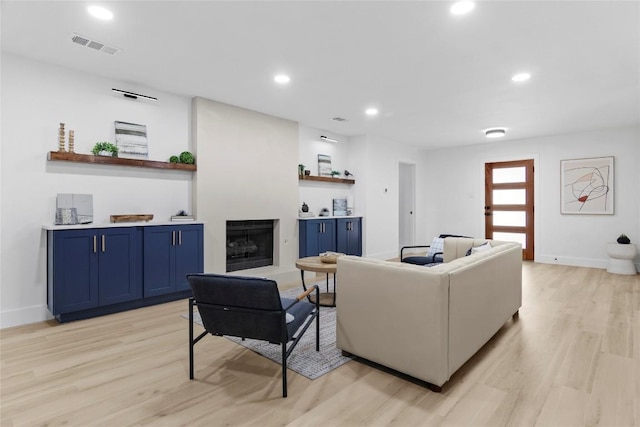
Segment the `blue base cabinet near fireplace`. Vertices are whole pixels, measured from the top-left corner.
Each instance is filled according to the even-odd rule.
[[[353,217],[337,218],[311,219],[299,220],[299,258],[314,256],[318,256],[321,252],[331,251],[360,256],[362,255],[362,248],[361,217]]]
[[[47,229],[47,294],[48,308],[58,321],[62,322],[98,316],[184,298],[191,295],[184,276],[188,273],[198,273],[203,271],[203,224],[189,224],[188,225],[115,227],[66,229]]]
[[[167,294],[182,291],[186,291],[190,289],[186,278],[186,274],[203,271],[203,263],[202,250],[203,246],[201,225],[166,226],[145,227],[144,232],[145,251],[144,256],[144,293],[147,297]]]

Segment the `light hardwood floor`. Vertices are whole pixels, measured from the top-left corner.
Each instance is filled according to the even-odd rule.
[[[523,303],[518,320],[510,320],[479,352],[456,373],[439,394],[406,380],[354,360],[314,381],[289,372],[289,398],[281,398],[280,366],[224,338],[208,336],[196,345],[196,381],[188,380],[187,320],[180,316],[187,311],[187,300],[66,324],[48,322],[1,330],[1,426],[105,426],[199,426],[239,425],[270,426],[341,426],[364,425],[423,426],[640,426],[640,276],[611,275],[604,270],[526,263],[523,270]]]

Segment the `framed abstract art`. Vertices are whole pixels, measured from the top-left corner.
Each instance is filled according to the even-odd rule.
[[[614,157],[590,158],[561,160],[561,214],[607,214],[612,215],[614,211]]]

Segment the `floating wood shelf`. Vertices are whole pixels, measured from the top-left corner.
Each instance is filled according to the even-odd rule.
[[[48,153],[48,161],[63,161],[83,163],[104,164],[126,166],[141,167],[172,170],[195,171],[197,170],[196,164],[187,164],[145,160],[137,159],[130,159],[115,157],[80,154],[65,152],[52,151]]]
[[[350,184],[354,184],[356,180],[352,179],[336,178],[331,177],[319,176],[303,175],[299,175],[299,180],[304,181],[311,181],[328,182],[335,183]]]

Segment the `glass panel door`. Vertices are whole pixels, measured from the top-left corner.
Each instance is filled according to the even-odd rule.
[[[509,241],[513,241],[521,244],[523,248],[523,259],[532,261],[534,257],[533,246],[533,159],[509,162],[489,163],[485,164],[485,237],[489,239]]]

